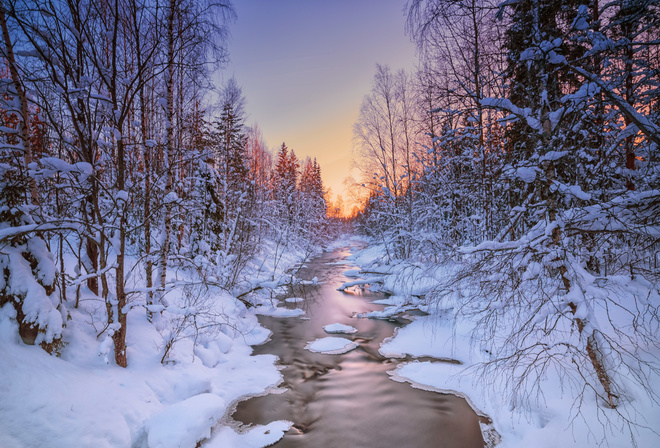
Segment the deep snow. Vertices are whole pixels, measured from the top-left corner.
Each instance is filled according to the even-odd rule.
[[[250,309],[223,289],[208,287],[176,287],[167,295],[168,307],[159,307],[154,323],[148,322],[145,308],[136,300],[128,313],[127,336],[128,367],[124,369],[114,365],[111,340],[104,332],[105,303],[84,288],[78,310],[69,302],[65,303],[63,315],[66,323],[63,333],[64,346],[60,357],[51,356],[38,346],[25,345],[18,335],[15,310],[10,303],[0,309],[0,448],[28,448],[37,447],[60,448],[83,447],[112,448],[194,448],[202,439],[208,447],[239,448],[268,446],[280,439],[292,422],[278,421],[248,430],[227,426],[225,415],[240,398],[265,393],[279,384],[282,378],[273,355],[252,356],[252,345],[265,342],[271,333],[258,324],[256,314],[301,315],[302,311],[274,307],[269,293],[284,290],[279,281],[272,281],[310,254],[287,253],[275,263],[268,263],[268,253],[257,261],[252,283],[264,285],[263,294],[251,297],[261,306]],[[194,273],[172,268],[169,274],[181,284],[195,284]],[[174,345],[164,357],[166,340],[175,340]]]
[[[232,427],[223,418],[236,400],[274,389],[282,380],[273,355],[251,356],[251,345],[267,341],[270,332],[259,325],[255,315],[300,316],[304,310],[280,306],[264,294],[259,307],[250,309],[223,290],[208,290],[214,318],[227,320],[213,332],[199,335],[196,346],[187,335],[178,340],[162,365],[163,340],[172,330],[165,311],[162,322],[148,323],[144,307],[136,306],[128,313],[128,369],[115,366],[104,337],[98,338],[104,304],[88,294],[82,297],[80,309],[67,308],[63,338],[66,343],[61,358],[50,356],[39,347],[23,345],[18,336],[13,306],[0,307],[0,446],[4,448],[93,446],[151,448],[192,447],[205,438],[205,447],[267,447],[280,439],[293,422],[277,421],[245,430]],[[477,367],[487,357],[480,342],[471,338],[474,323],[454,310],[427,303],[419,297],[433,284],[435,276],[443,275],[443,268],[383,264],[383,248],[374,245],[349,257],[354,264],[382,278],[382,282],[369,283],[371,287],[394,293],[385,301],[386,309],[371,317],[382,318],[401,313],[413,321],[380,345],[383,356],[425,358],[403,363],[389,373],[392,379],[431,391],[456,394],[465,397],[477,413],[491,418],[504,448],[540,447],[631,446],[630,432],[624,421],[596,406],[595,397],[575,403],[570,391],[552,371],[539,379],[544,394],[527,401],[513,403],[505,394],[501,378],[484,378]],[[639,447],[646,448],[660,446],[660,409],[643,390],[630,386],[618,412],[638,424],[633,430]],[[340,337],[328,337],[309,342],[307,349],[329,354],[352,349],[352,340]],[[170,295],[173,314],[185,316],[185,298],[181,290]],[[330,324],[323,327],[327,333],[351,333],[352,329]],[[406,314],[410,309],[421,309],[431,314],[420,316]],[[659,391],[660,383],[657,376],[651,376],[651,387]],[[292,266],[297,259],[292,255],[281,267]]]
[[[484,438],[499,441],[499,448],[523,448],[586,447],[603,446],[624,448],[632,446],[631,430],[638,447],[651,448],[660,446],[660,407],[647,392],[632,384],[628,385],[627,393],[616,411],[597,406],[595,394],[586,393],[584,401],[576,401],[570,389],[556,371],[548,371],[538,380],[541,394],[530,396],[528,400],[516,400],[507,394],[506,376],[484,376],[480,365],[489,358],[481,341],[473,337],[474,320],[458,311],[460,305],[458,299],[453,307],[443,308],[434,303],[419,299],[434,285],[434,279],[450,273],[446,266],[387,265],[384,248],[377,245],[372,245],[348,258],[365,271],[387,274],[377,276],[378,281],[371,284],[368,279],[376,276],[364,276],[371,287],[392,294],[388,299],[379,302],[390,306],[381,312],[363,317],[384,318],[398,314],[405,316],[413,321],[381,344],[380,353],[388,357],[400,357],[425,358],[401,364],[389,373],[393,380],[409,382],[414,387],[442,393],[452,393],[466,398],[476,412],[492,419],[497,434],[485,433]],[[660,377],[656,374],[649,374],[649,386],[652,391],[660,390]],[[646,346],[648,362],[656,362],[660,357],[657,348]],[[407,312],[412,309],[420,309],[430,314],[421,316],[410,316]],[[349,282],[347,287],[356,287],[357,282]],[[626,419],[636,424],[632,427],[627,424]]]

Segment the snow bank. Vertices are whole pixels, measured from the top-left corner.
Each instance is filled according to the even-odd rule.
[[[384,264],[383,247],[373,246],[363,253],[356,253],[351,258],[365,271],[387,273],[380,289],[394,294],[387,299],[379,302],[390,306],[383,311],[365,316],[380,318],[408,309],[416,303],[431,315],[415,317],[413,322],[397,331],[393,337],[383,341],[380,353],[391,358],[409,356],[456,360],[461,363],[427,361],[406,363],[389,372],[393,380],[409,382],[414,387],[465,397],[475,410],[492,418],[494,428],[501,437],[500,448],[537,448],[606,446],[620,448],[633,446],[633,436],[638,447],[648,448],[660,446],[660,435],[657,431],[660,420],[660,408],[651,395],[660,389],[660,377],[631,359],[631,365],[620,365],[615,373],[625,386],[625,394],[614,411],[600,402],[592,390],[576,390],[577,379],[570,377],[571,359],[566,357],[567,368],[563,369],[553,366],[534,379],[538,392],[528,390],[525,384],[512,385],[512,378],[519,377],[527,364],[523,363],[514,371],[485,373],[483,362],[491,361],[493,341],[474,339],[474,329],[479,315],[470,313],[465,308],[471,305],[479,307],[469,289],[457,289],[452,295],[444,297],[441,304],[432,300],[433,286],[456,270],[458,266],[438,265],[421,266],[409,263]],[[608,282],[612,284],[609,291],[592,285],[587,287],[587,293],[594,296],[611,294],[630,295],[629,303],[644,303],[645,297],[657,297],[657,292],[649,292],[648,285],[641,284],[641,276],[634,281],[609,276]],[[648,340],[648,345],[638,348],[641,360],[655,364],[660,357],[660,347]],[[640,371],[645,375],[649,390],[645,390],[632,381],[626,381],[627,376],[639,375]],[[606,318],[618,322],[617,308],[592,309],[592,314],[607,313]],[[581,300],[570,298],[580,304],[576,311],[576,317],[584,314]],[[511,322],[498,320],[497,325],[507,327]],[[494,300],[487,306],[497,309],[500,304]],[[624,333],[629,326],[619,326],[617,330]]]
[[[438,392],[453,394],[465,398],[478,415],[487,416],[496,409],[489,405],[492,401],[483,399],[483,389],[479,387],[467,373],[464,366],[443,362],[415,362],[401,364],[395,370],[387,372],[396,381],[408,381],[416,388]]]
[[[234,333],[227,329],[219,335],[209,336],[196,347],[184,340],[175,345],[168,364],[160,365],[162,337],[140,307],[128,314],[128,368],[124,369],[105,362],[99,352],[100,342],[84,321],[91,316],[73,309],[64,336],[66,344],[61,358],[50,356],[38,346],[27,346],[19,340],[13,307],[7,305],[0,310],[0,439],[2,447],[32,447],[67,448],[79,446],[114,448],[194,447],[197,441],[208,437],[231,403],[243,396],[261,393],[281,382],[281,375],[275,365],[276,357],[271,355],[251,356],[252,351],[241,332]],[[219,295],[214,298],[229,312],[245,311],[245,316],[234,315],[235,323],[248,335],[254,333],[263,336],[263,331],[248,330],[257,324],[255,315],[243,307],[230,308],[232,297]]]
[[[210,437],[212,429],[224,413],[226,405],[224,401],[216,395],[210,393],[206,393],[191,397],[166,408],[149,419],[145,426],[149,448],[195,448],[198,442]]]
[[[48,355],[41,347],[25,345],[18,335],[17,313],[10,303],[0,308],[0,447],[5,448],[48,447],[145,448],[195,447],[198,441],[205,440],[205,446],[240,447],[263,447],[275,443],[290,426],[291,422],[275,422],[240,433],[220,424],[231,404],[243,397],[261,394],[280,383],[283,376],[275,365],[277,358],[271,355],[252,356],[252,344],[264,343],[271,332],[259,325],[257,314],[300,316],[304,311],[273,307],[265,297],[256,297],[255,303],[265,304],[249,308],[226,291],[217,288],[200,286],[195,272],[171,269],[169,280],[178,284],[167,296],[168,305],[155,310],[155,323],[148,322],[142,296],[133,295],[131,307],[127,307],[127,369],[120,368],[113,364],[112,342],[105,331],[106,304],[83,286],[81,290],[80,309],[74,309],[72,300],[64,303],[62,312],[53,309],[60,322],[67,323],[61,333],[64,346],[60,358]],[[301,254],[285,253],[276,265],[264,256],[262,275],[274,278],[274,286],[278,287],[284,271],[302,259]],[[138,275],[129,279],[128,290],[139,291],[144,288]],[[67,272],[74,272],[75,264],[72,260],[67,267]],[[173,346],[165,352],[165,343],[173,340]],[[37,315],[34,319],[41,323],[42,317]],[[68,297],[76,297],[72,289]]]
[[[623,422],[616,423],[616,415],[610,415],[611,422],[603,427],[605,415],[595,410],[595,400],[576,403],[563,389],[561,381],[551,375],[543,379],[549,391],[553,386],[556,393],[539,398],[528,407],[512,407],[504,395],[468,367],[438,362],[415,362],[401,365],[389,373],[394,381],[409,381],[413,387],[443,393],[449,393],[464,397],[477,413],[492,418],[495,429],[503,439],[497,448],[516,448],[531,447],[540,448],[609,446],[607,447],[626,448],[632,446],[631,429]],[[629,403],[621,406],[617,411],[645,426],[632,429],[639,447],[648,448],[659,446],[660,437],[655,431],[660,420],[660,409],[643,400],[643,391],[637,391],[634,410]],[[579,417],[572,422],[567,419],[572,407],[577,405],[582,407]]]
[[[476,359],[479,355],[475,350],[475,344],[470,342],[469,335],[469,328],[465,326],[461,328],[455,325],[451,318],[446,316],[431,315],[418,317],[412,322],[404,327],[397,329],[394,336],[383,341],[379,351],[384,356],[393,358],[408,355],[415,357],[432,357],[442,359],[451,359],[467,363]]]

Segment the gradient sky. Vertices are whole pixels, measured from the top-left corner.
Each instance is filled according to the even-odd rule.
[[[230,27],[231,37],[229,48],[231,61],[221,75],[225,79],[234,76],[242,87],[247,100],[248,123],[259,125],[270,147],[279,147],[283,141],[302,159],[315,156],[321,165],[324,184],[336,194],[344,191],[343,181],[351,172],[352,125],[356,121],[363,96],[369,91],[377,63],[390,65],[392,69],[412,69],[415,61],[415,47],[404,33],[405,18],[403,12],[405,0],[234,0],[238,21]]]

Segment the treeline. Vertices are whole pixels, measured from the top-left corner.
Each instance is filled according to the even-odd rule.
[[[250,263],[270,241],[281,252],[286,248],[309,249],[321,241],[326,230],[324,193],[319,164],[308,159],[301,162],[284,144],[274,159],[258,129],[246,126],[245,99],[236,81],[231,79],[220,89],[213,89],[211,74],[226,61],[227,28],[235,14],[229,1],[170,0],[162,3],[145,0],[56,1],[28,0],[3,0],[0,12],[3,40],[0,116],[0,246],[0,306],[12,303],[24,342],[40,344],[49,351],[58,350],[68,307],[78,306],[81,295],[92,293],[105,303],[106,323],[101,334],[111,337],[117,365],[126,366],[126,315],[135,305],[144,306],[151,320],[167,305],[166,293],[174,287],[168,274],[173,268],[190,270],[206,282],[235,291],[248,274]]]
[[[658,364],[643,353],[649,347],[657,347],[658,303],[648,298],[656,297],[660,270],[660,168],[658,150],[660,143],[660,8],[655,0],[633,0],[620,2],[523,0],[503,2],[483,0],[415,0],[408,2],[407,29],[419,50],[419,69],[413,75],[378,66],[371,91],[365,98],[354,130],[368,196],[366,208],[360,219],[363,231],[384,243],[390,260],[441,263],[456,268],[427,297],[473,316],[479,337],[493,354],[488,364],[511,390],[513,404],[533,396],[544,373],[556,368],[580,397],[593,390],[606,406],[614,409],[625,394],[623,374],[647,387],[650,372],[658,372]],[[632,282],[645,283],[646,293],[635,292]]]

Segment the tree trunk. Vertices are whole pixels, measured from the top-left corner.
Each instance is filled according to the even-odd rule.
[[[168,255],[170,247],[172,230],[172,218],[173,204],[170,196],[173,189],[173,173],[170,164],[170,159],[174,152],[174,131],[173,127],[174,111],[174,76],[175,72],[174,61],[175,56],[174,51],[174,20],[176,4],[176,0],[170,0],[170,11],[168,19],[168,65],[166,75],[166,93],[167,97],[166,124],[166,145],[163,156],[163,167],[166,172],[165,199],[165,210],[163,236],[161,251],[159,279],[160,287],[159,299],[163,303],[166,284]]]
[[[633,61],[634,55],[632,43],[627,43],[625,53],[625,101],[632,106],[634,102],[633,75]],[[635,170],[635,158],[634,145],[635,135],[630,135],[625,140],[625,156],[626,178],[626,188],[629,190],[635,190],[632,171]],[[625,30],[626,37],[632,39],[632,32],[631,25],[626,25]],[[626,128],[632,124],[631,118],[625,115],[625,122]]]
[[[26,93],[21,82],[16,63],[12,43],[7,24],[4,5],[0,5],[0,27],[1,27],[6,50],[6,55],[13,84],[20,102],[21,118],[19,122],[20,131],[19,135],[23,144],[24,154],[24,173],[26,173],[29,166],[32,161],[32,152],[30,136],[29,123],[30,119],[29,114],[29,106]],[[30,178],[29,185],[29,190],[31,202],[34,206],[38,204],[38,198],[35,180]]]
[[[595,335],[596,329],[587,338],[587,342],[586,346],[587,354],[597,375],[599,381],[605,392],[609,406],[613,409],[617,407],[615,401],[617,397],[612,391],[611,380],[603,362],[603,356],[596,338]],[[586,322],[580,318],[575,319],[580,334],[582,334],[586,326]],[[576,304],[571,302],[569,305],[573,314],[577,313],[577,308]]]
[[[126,214],[125,177],[126,172],[124,138],[122,134],[124,114],[117,115],[122,108],[118,97],[117,80],[118,76],[117,59],[117,38],[119,23],[119,0],[114,1],[114,23],[112,40],[111,61],[112,67],[110,83],[110,92],[115,113],[113,122],[115,130],[115,140],[117,152],[117,191],[121,193],[117,200],[117,210],[119,222],[118,236],[119,244],[119,250],[116,255],[115,282],[116,316],[108,316],[110,325],[113,321],[118,324],[114,331],[113,336],[115,359],[116,364],[121,367],[127,367],[126,346],[126,321],[125,264],[125,249],[126,233],[125,224]],[[124,110],[128,107],[125,103]]]
[[[136,15],[137,5],[133,5],[132,11],[136,37],[135,41],[136,49],[136,55],[138,70],[138,78],[140,110],[140,129],[142,138],[144,178],[143,182],[144,192],[144,209],[143,213],[144,227],[144,236],[145,270],[147,294],[146,295],[147,317],[150,322],[153,320],[153,313],[149,308],[154,302],[154,295],[152,290],[153,284],[153,261],[151,257],[151,172],[151,143],[146,141],[150,140],[151,134],[149,130],[147,116],[147,105],[146,101],[144,71],[145,64],[143,60],[141,41],[140,37],[139,23]]]

